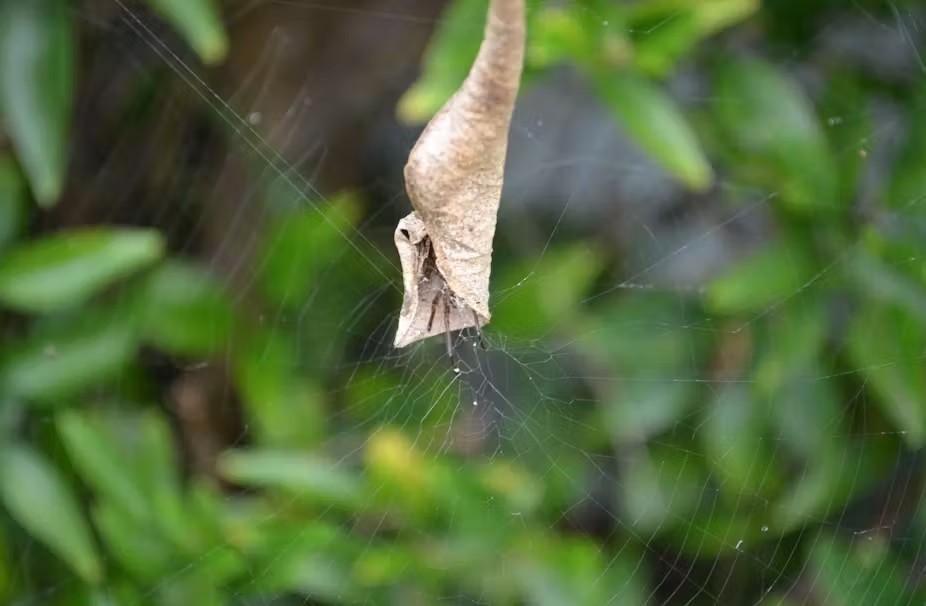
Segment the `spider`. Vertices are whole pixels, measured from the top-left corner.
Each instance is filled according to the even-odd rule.
[[[444,301],[443,312],[445,343],[448,358],[453,359],[453,344],[450,323],[452,307],[464,311],[468,306],[459,299],[444,279],[437,266],[434,250],[429,239],[425,237],[419,245],[419,254],[422,259],[420,285],[429,282],[433,276],[442,282],[432,301],[426,332],[431,333],[441,299]],[[487,349],[477,313],[469,308],[480,346],[485,350]]]
[[[451,336],[450,321],[451,306],[461,309],[467,306],[461,303],[446,283],[444,283],[433,299],[431,306],[430,314],[426,330],[430,333],[432,329],[438,307],[443,297],[444,303],[443,313],[444,319],[444,328],[446,351],[449,359],[453,360],[453,345]],[[478,316],[474,310],[469,309],[472,316],[479,343],[483,350],[487,349],[481,328]]]

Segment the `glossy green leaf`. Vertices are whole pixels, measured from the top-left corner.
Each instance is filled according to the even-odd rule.
[[[884,306],[869,305],[854,318],[848,339],[848,352],[852,360],[853,368],[857,368],[875,394],[877,403],[885,415],[903,434],[904,439],[912,448],[921,447],[926,439],[926,375],[923,371],[926,330],[919,322],[900,310]]]
[[[359,479],[349,472],[318,456],[296,452],[261,450],[242,450],[225,453],[219,461],[219,470],[223,477],[231,481],[246,485],[275,488],[293,495],[327,504],[354,505],[359,504],[363,494],[363,487]]]
[[[0,453],[0,497],[10,515],[35,538],[43,543],[86,581],[96,583],[102,580],[103,568],[86,521],[81,511],[76,497],[59,472],[37,452],[24,445],[8,445]]]
[[[739,169],[759,183],[781,193],[781,199],[789,208],[802,213],[840,210],[846,206],[836,200],[837,184],[834,158],[811,102],[792,79],[771,65],[758,60],[737,60],[725,61],[717,71],[714,94],[715,102],[714,114],[725,142],[731,147],[732,157]]]
[[[137,340],[132,323],[122,315],[92,312],[80,317],[70,323],[51,326],[37,332],[25,341],[16,343],[0,364],[0,384],[6,392],[41,404],[59,404],[89,388],[116,377],[123,372],[134,356]]]
[[[4,251],[19,234],[24,225],[27,213],[26,196],[26,191],[18,170],[12,159],[8,156],[0,154],[0,259]]]
[[[708,287],[705,296],[707,307],[716,313],[729,314],[747,313],[754,314],[765,312],[799,294],[811,281],[814,275],[814,263],[812,258],[804,249],[802,243],[791,239],[780,240],[734,264],[731,268],[713,280]]]
[[[149,265],[161,257],[164,245],[160,235],[154,230],[89,228],[57,233],[19,245],[0,259],[0,303],[22,312],[43,313],[77,305],[111,284]]]
[[[0,109],[20,160],[30,181],[35,198],[45,207],[56,202],[62,191],[66,171],[76,52],[69,4],[58,0],[31,0],[26,2],[3,2],[0,6]]]
[[[139,485],[137,478],[133,477],[132,467],[126,463],[128,455],[113,442],[112,437],[100,423],[84,412],[67,411],[59,414],[56,420],[57,429],[72,463],[83,478],[108,505],[116,508],[138,520],[144,520],[150,515],[150,508],[146,496]]]
[[[229,297],[214,277],[200,267],[187,263],[173,261],[156,268],[138,288],[136,304],[143,337],[149,342],[163,351],[179,356],[205,356],[216,352],[226,344],[233,328],[233,314]]]
[[[713,170],[692,127],[674,100],[661,88],[649,81],[629,72],[616,72],[593,70],[589,74],[595,90],[606,107],[611,110],[631,138],[646,152],[661,164],[666,171],[678,179],[687,187],[696,191],[706,190],[713,182]]]
[[[147,0],[151,6],[177,29],[205,63],[214,64],[221,62],[227,54],[229,42],[219,10],[215,0]]]

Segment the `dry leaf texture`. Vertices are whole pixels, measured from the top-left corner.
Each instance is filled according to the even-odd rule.
[[[482,326],[490,320],[488,304],[493,239],[502,188],[509,129],[522,71],[525,39],[525,0],[491,0],[482,45],[469,74],[460,89],[430,121],[411,152],[405,170],[406,187],[414,211],[400,222],[394,234],[402,265],[405,293],[394,345],[401,347],[428,337],[473,326]]]

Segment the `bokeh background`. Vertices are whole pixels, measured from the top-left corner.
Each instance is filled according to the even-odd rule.
[[[923,604],[926,526],[923,447],[926,436],[926,66],[926,3],[900,0],[531,0],[526,74],[514,122],[493,270],[492,317],[483,351],[471,335],[458,335],[452,361],[438,339],[398,351],[391,346],[402,291],[391,231],[409,208],[400,174],[422,124],[461,83],[481,38],[487,0],[0,0],[0,603],[20,605],[523,604],[544,606],[673,604],[854,605]]]

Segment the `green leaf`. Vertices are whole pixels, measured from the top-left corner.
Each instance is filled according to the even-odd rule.
[[[601,70],[589,70],[590,79],[602,101],[614,114],[632,139],[646,152],[656,160],[671,174],[692,190],[702,191],[710,187],[713,180],[713,171],[696,135],[687,119],[671,97],[662,89],[649,81],[629,72],[613,72]]]
[[[923,371],[926,342],[926,331],[919,322],[903,311],[885,306],[869,305],[854,318],[848,341],[848,352],[852,360],[852,367],[859,369],[876,395],[876,401],[885,415],[903,434],[904,439],[911,448],[919,448],[926,440],[926,378]]]
[[[706,305],[713,311],[722,314],[759,313],[769,310],[772,306],[780,304],[799,292],[811,281],[814,274],[813,259],[797,240],[785,239],[778,241],[737,263],[730,269],[713,280],[706,290]]]
[[[672,69],[678,60],[691,52],[701,37],[700,25],[695,12],[691,7],[677,7],[670,15],[662,11],[649,15],[644,19],[631,17],[630,28],[639,35],[634,41],[633,63],[635,67],[648,74],[658,77],[665,77]],[[637,5],[645,7],[652,3],[641,3]]]
[[[731,147],[732,160],[762,185],[781,192],[783,203],[793,210],[803,213],[839,210],[845,205],[838,205],[836,198],[837,186],[835,161],[811,103],[791,79],[772,65],[756,60],[737,60],[723,62],[717,72],[714,95],[716,102],[714,113],[723,138]]]
[[[574,4],[569,5],[548,5],[540,6],[529,14],[528,36],[526,52],[526,63],[534,69],[551,67],[572,60],[583,62],[597,60],[599,51],[598,42],[590,33],[588,19],[592,16],[600,22],[601,18],[598,7],[593,11],[583,11]],[[622,30],[619,20],[608,25],[616,30]],[[608,19],[618,16],[611,14]],[[632,51],[628,46],[627,55]]]
[[[161,580],[156,585],[155,592],[157,596],[156,605],[161,606],[183,606],[194,604],[198,606],[225,606],[229,604],[234,604],[236,600],[225,594],[224,589],[199,566],[191,565],[183,570],[176,572]]]
[[[625,512],[628,525],[640,533],[655,533],[667,530],[689,519],[701,499],[707,483],[706,475],[700,465],[701,457],[690,454],[687,449],[657,445],[642,447],[623,460],[622,479],[617,485],[616,503]]]
[[[824,518],[828,515],[842,512],[854,495],[863,494],[874,486],[894,464],[896,457],[896,447],[886,443],[883,447],[867,444],[863,447],[852,445],[844,435],[832,438],[829,434],[832,430],[825,426],[819,431],[821,444],[816,447],[812,457],[807,458],[803,469],[794,481],[788,485],[771,509],[771,517],[766,517],[765,522],[775,534],[783,534]],[[807,418],[806,423],[812,423],[813,419]]]
[[[96,512],[109,527],[122,528],[129,526],[144,527],[148,533],[159,537],[158,544],[165,542],[165,550],[169,542],[191,556],[196,556],[212,544],[204,526],[192,518],[182,495],[171,433],[160,413],[154,410],[145,412],[109,412],[91,415],[85,412],[65,412],[58,415],[57,426],[65,447],[79,473],[94,490],[97,502],[106,507]],[[118,539],[109,538],[110,544]],[[153,542],[153,536],[146,540]]]
[[[759,0],[703,0],[697,3],[692,3],[688,0],[647,0],[649,1],[630,4],[629,24],[635,29],[657,25],[663,20],[671,18],[681,12],[687,12],[697,21],[699,31],[704,37],[732,24],[759,10]]]
[[[243,401],[245,412],[257,443],[262,447],[307,448],[316,445],[326,435],[327,419],[324,407],[324,393],[320,386],[307,377],[298,363],[298,354],[281,335],[268,331],[249,336],[243,347],[237,349],[234,364],[234,377],[238,392]]]
[[[17,344],[0,365],[0,383],[7,393],[45,404],[56,404],[104,381],[118,376],[127,366],[134,356],[137,340],[131,322],[119,314],[86,313],[63,326],[54,325],[38,332],[27,340]]]
[[[852,545],[842,540],[828,536],[818,537],[809,543],[808,568],[812,578],[808,580],[808,586],[813,588],[815,593],[825,597],[825,603],[829,606],[867,606],[871,604],[903,604],[922,603],[905,590],[913,585],[910,580],[911,571],[905,569],[889,555],[888,546],[883,544],[884,538],[876,534],[873,541],[870,535]]]
[[[113,441],[111,436],[99,422],[90,418],[86,412],[67,411],[57,415],[57,429],[71,461],[82,477],[110,507],[115,507],[136,520],[146,520],[150,514],[150,508],[146,496],[133,475],[131,466],[126,465],[126,452],[122,451]]]
[[[657,434],[679,422],[689,409],[700,389],[698,382],[710,340],[706,332],[692,330],[688,327],[700,321],[701,316],[693,307],[673,296],[645,295],[636,294],[623,297],[617,302],[604,307],[585,322],[578,334],[577,342],[584,354],[597,368],[618,368],[617,376],[597,381],[602,401],[602,415],[613,436],[620,442],[637,442]]]
[[[740,507],[731,509],[710,503],[708,496],[703,499],[713,506],[700,508],[696,516],[688,515],[682,520],[682,524],[672,527],[665,537],[674,550],[686,557],[699,560],[750,552],[760,545],[768,541],[771,531],[767,525],[767,516],[761,507],[746,499],[739,503]]]
[[[219,459],[219,471],[225,479],[242,484],[280,489],[292,495],[326,504],[354,506],[362,503],[363,487],[358,478],[319,456],[296,452],[261,450],[228,452]]]
[[[56,469],[37,452],[24,445],[9,445],[0,454],[0,497],[10,515],[35,538],[43,543],[70,566],[86,581],[96,583],[102,581],[103,569],[87,523],[81,512],[77,499]]]
[[[228,296],[212,275],[195,265],[176,261],[171,261],[155,269],[140,286],[135,303],[143,337],[156,347],[171,354],[183,356],[206,356],[216,352],[225,345],[232,331],[234,317]]]
[[[16,165],[10,157],[5,155],[0,155],[0,258],[7,247],[19,234],[25,222],[26,216],[26,196],[25,188]]]
[[[633,60],[636,67],[650,74],[664,76],[681,60],[692,53],[703,39],[744,19],[759,9],[759,0],[702,0],[695,2],[684,0],[652,0],[629,4],[628,29],[635,33]]]
[[[6,116],[6,124],[20,160],[30,181],[35,198],[42,206],[50,206],[57,201],[63,187],[67,162],[68,136],[73,90],[76,48],[74,43],[69,3],[58,0],[31,0],[27,2],[12,1],[0,4],[0,112]]]
[[[249,597],[260,597],[269,594],[297,592],[327,603],[364,602],[354,580],[354,568],[362,551],[369,548],[370,544],[358,545],[346,531],[341,528],[314,520],[306,520],[299,524],[297,532],[292,528],[284,528],[282,533],[276,528],[271,531],[263,530],[261,540],[264,544],[252,555],[262,573],[246,587],[244,593]]]
[[[214,64],[221,62],[227,54],[229,42],[218,8],[213,0],[148,0],[149,4],[178,30],[205,63]]]
[[[302,309],[316,284],[319,274],[340,257],[349,245],[344,234],[350,232],[359,218],[359,207],[352,197],[342,196],[328,204],[314,209],[283,213],[269,229],[264,240],[260,277],[263,292],[270,301],[284,308]]]
[[[431,118],[460,87],[476,57],[481,42],[486,15],[487,3],[477,0],[458,0],[451,3],[443,17],[426,52],[421,78],[403,95],[398,104],[397,112],[400,119],[407,123],[423,122]]]
[[[898,307],[918,320],[922,325],[926,327],[926,287],[917,280],[915,276],[911,276],[900,269],[863,249],[859,249],[851,258],[851,262],[846,264],[846,276],[861,292],[866,299]]]
[[[822,118],[833,151],[837,174],[839,198],[848,202],[857,198],[861,181],[868,169],[869,160],[867,156],[869,143],[876,134],[874,124],[875,118],[868,100],[868,91],[860,81],[863,76],[853,72],[842,73],[837,72],[828,74],[828,81],[819,112]]]
[[[498,296],[493,313],[493,328],[505,333],[526,337],[536,337],[538,332],[568,325],[579,312],[579,303],[603,265],[601,257],[584,245],[576,245],[569,248],[547,251],[539,261],[533,261],[506,270],[498,280],[503,296]]]
[[[165,538],[161,535],[149,523],[141,523],[128,512],[107,501],[103,501],[93,508],[93,519],[108,552],[112,553],[119,565],[127,570],[134,576],[147,582],[162,580],[164,576],[180,568],[177,561],[178,555]]]
[[[163,253],[163,242],[158,232],[151,230],[90,228],[62,232],[24,243],[11,250],[0,262],[0,303],[23,312],[44,313],[78,305],[114,282],[131,274],[159,259]]]
[[[920,217],[926,216],[926,118],[921,110],[924,95],[920,94],[908,110],[906,123],[903,129],[905,140],[898,157],[893,166],[884,201],[889,208],[906,213],[914,214]]]
[[[767,430],[769,424],[765,407],[756,399],[750,388],[739,383],[724,389],[706,406],[699,436],[709,462],[721,480],[723,492],[732,502],[737,502],[744,494],[772,496],[781,485],[780,463],[774,455],[778,453],[770,439]]]
[[[847,439],[847,430],[844,426],[845,411],[838,394],[836,381],[825,379],[829,374],[815,360],[806,362],[803,367],[804,375],[791,375],[790,380],[783,374],[781,383],[771,395],[771,409],[781,437],[788,448],[779,445],[780,449],[807,460],[818,460],[836,444],[843,444]]]
[[[556,540],[532,537],[531,541],[523,547],[514,566],[513,573],[527,604],[534,606],[592,606],[610,603],[632,606],[648,604],[648,592],[644,579],[644,572],[640,570],[639,561],[627,546],[622,546],[615,557],[606,556],[591,540],[584,538],[563,538]]]
[[[758,324],[758,334],[756,340],[759,346],[755,370],[755,393],[764,397],[774,397],[795,384],[821,383],[816,379],[827,374],[818,368],[816,362],[829,335],[828,310],[821,301],[812,299],[808,301],[802,300],[788,307],[788,313],[775,314]]]

